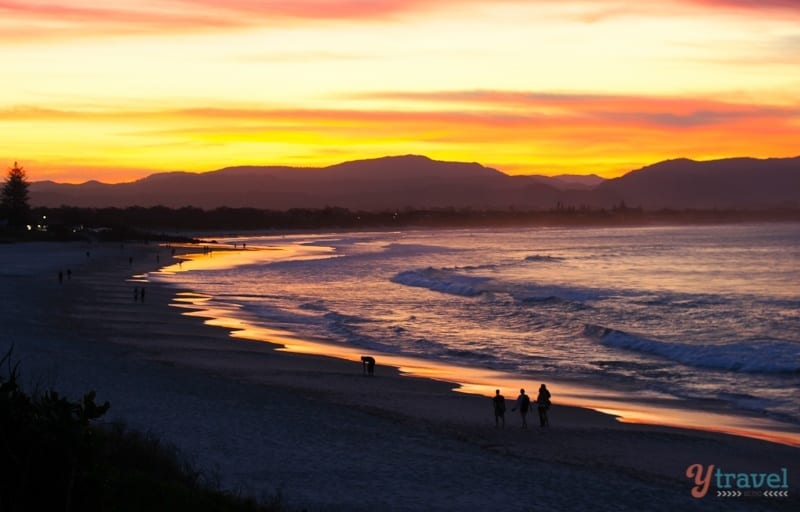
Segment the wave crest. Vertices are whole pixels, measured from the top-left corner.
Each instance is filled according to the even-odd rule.
[[[492,279],[484,277],[460,275],[448,270],[429,267],[425,269],[403,271],[390,278],[392,282],[408,286],[424,288],[434,291],[467,297],[474,297],[491,291],[487,285]]]
[[[545,263],[559,262],[564,260],[564,258],[560,257],[545,255],[531,255],[526,257],[525,256],[525,261],[530,262],[547,262]]]
[[[791,373],[800,372],[800,344],[778,340],[758,340],[716,345],[703,344],[695,345],[654,340],[617,330],[595,325],[586,325],[583,332],[586,337],[599,341],[602,345],[654,355],[672,360],[690,366],[748,373]]]

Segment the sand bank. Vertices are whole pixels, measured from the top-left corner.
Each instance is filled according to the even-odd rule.
[[[724,434],[617,422],[611,416],[583,408],[553,406],[550,429],[538,429],[532,416],[527,430],[521,429],[519,416],[508,411],[505,429],[495,429],[489,398],[453,392],[454,383],[403,376],[398,369],[380,364],[374,377],[363,376],[360,362],[314,355],[285,353],[273,345],[229,336],[230,326],[212,327],[170,305],[180,291],[146,282],[142,275],[167,263],[173,251],[156,245],[26,244],[0,247],[0,273],[3,332],[0,350],[13,343],[29,385],[52,386],[74,395],[96,388],[99,399],[113,403],[108,420],[120,419],[137,428],[153,431],[179,448],[226,487],[262,497],[280,490],[290,506],[315,510],[597,510],[794,510],[798,505],[800,470],[797,448]],[[724,471],[750,473],[788,470],[789,498],[755,497],[717,498],[714,484],[704,499],[693,498],[686,470],[692,464],[714,465]],[[69,268],[71,277],[59,284],[57,272]],[[146,288],[145,300],[134,296],[134,288]],[[515,397],[517,389],[502,389],[508,399]]]

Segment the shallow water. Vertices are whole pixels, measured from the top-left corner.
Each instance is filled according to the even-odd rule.
[[[503,371],[536,381],[556,378],[633,396],[652,394],[723,412],[763,416],[800,426],[800,223],[742,225],[616,228],[541,228],[490,230],[437,230],[252,237],[221,240],[251,249],[271,247],[272,251],[243,251],[233,257],[210,256],[181,266],[182,272],[153,276],[210,296],[208,304],[254,325],[287,330],[301,337],[318,338],[363,352],[410,356],[467,367]]]

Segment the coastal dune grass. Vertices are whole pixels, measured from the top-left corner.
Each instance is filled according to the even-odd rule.
[[[12,363],[12,348],[0,360],[0,510],[7,512],[29,510],[72,511],[130,511],[153,510],[186,511],[256,511],[263,512],[284,510],[278,496],[262,504],[254,499],[221,491],[187,463],[174,447],[166,445],[153,435],[131,430],[118,423],[102,425],[98,422],[111,406],[107,402],[97,405],[94,391],[86,393],[81,400],[72,401],[54,391],[26,393],[19,384],[19,363]]]

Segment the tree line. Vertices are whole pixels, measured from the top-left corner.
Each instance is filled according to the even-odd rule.
[[[47,218],[50,230],[61,229],[68,230],[106,228],[116,229],[129,228],[151,231],[278,231],[330,229],[354,230],[362,229],[488,227],[598,225],[635,225],[665,223],[704,223],[762,221],[800,220],[800,210],[741,211],[727,210],[663,210],[655,212],[646,212],[640,209],[622,208],[590,210],[573,209],[528,211],[506,210],[485,210],[462,208],[411,209],[395,211],[353,211],[345,208],[331,207],[316,209],[271,210],[247,208],[217,208],[209,211],[194,207],[174,208],[155,207],[103,208],[82,208],[70,207],[33,209],[33,215]]]

